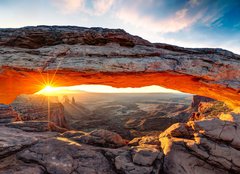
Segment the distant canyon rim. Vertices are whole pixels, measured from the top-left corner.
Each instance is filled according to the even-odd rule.
[[[13,29],[0,29],[0,79],[1,83],[0,90],[0,103],[10,104],[19,94],[32,94],[42,89],[44,85],[53,84],[56,86],[68,86],[84,84],[100,84],[109,85],[115,87],[139,87],[153,85],[157,85],[172,89],[178,90],[183,92],[205,96],[219,100],[224,102],[237,111],[240,107],[240,56],[231,52],[222,49],[202,48],[186,48],[160,43],[151,43],[137,36],[133,36],[120,29],[89,28],[69,26],[38,26],[36,27],[28,27]]]

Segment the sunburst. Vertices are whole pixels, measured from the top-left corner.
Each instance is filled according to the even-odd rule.
[[[55,90],[56,82],[55,78],[60,66],[62,62],[62,59],[58,64],[56,69],[53,74],[49,74],[49,71],[47,71],[43,73],[43,70],[38,69],[38,73],[39,73],[41,78],[38,78],[34,76],[36,75],[27,74],[33,79],[37,82],[37,88],[42,88],[42,90],[34,94],[43,93],[47,96],[48,114],[47,118],[48,124],[49,129],[51,129],[50,125],[51,109],[50,98],[50,94],[54,92]]]

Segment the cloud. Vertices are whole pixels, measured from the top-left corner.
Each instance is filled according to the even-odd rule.
[[[240,28],[240,22],[238,23],[237,23],[232,27],[236,28]]]
[[[194,16],[188,17],[187,12],[188,14],[188,9],[184,8],[175,12],[174,16],[167,17],[164,19],[157,19],[152,16],[148,15],[140,15],[140,13],[136,10],[132,10],[125,8],[124,8],[120,10],[116,14],[119,19],[128,24],[134,25],[136,27],[142,28],[148,30],[150,30],[154,32],[165,33],[172,32],[176,32],[191,26],[192,25],[203,16],[201,12],[198,13]]]
[[[114,4],[115,0],[52,0],[55,6],[64,14],[73,14],[79,12],[85,13],[89,15],[102,15],[109,11],[112,5]],[[92,4],[92,6],[87,6],[87,3]]]
[[[221,19],[224,15],[224,11],[222,10],[216,9],[218,10],[212,10],[210,14],[204,16],[201,20],[201,21],[205,26],[210,27],[215,24],[217,25],[215,26],[219,26],[220,23],[221,25]]]
[[[83,10],[85,5],[85,0],[53,0],[54,5],[64,14],[69,14],[78,12],[79,10]]]
[[[98,15],[100,15],[104,14],[109,11],[109,10],[114,3],[115,0],[94,0],[93,7],[93,12]]]

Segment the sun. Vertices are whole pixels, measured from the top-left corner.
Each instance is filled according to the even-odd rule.
[[[38,94],[42,94],[49,95],[53,93],[55,93],[56,89],[52,86],[50,85],[46,85],[42,90],[37,93]]]
[[[68,92],[70,91],[66,90],[66,87],[57,87],[50,85],[45,85],[43,89],[35,93],[36,94],[40,94],[48,96],[56,96],[61,95],[66,93],[70,93]]]
[[[48,92],[49,92],[49,93],[54,91],[54,87],[53,87],[49,85],[47,85],[43,90],[43,91]]]

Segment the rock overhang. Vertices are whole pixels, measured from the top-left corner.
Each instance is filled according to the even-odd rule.
[[[34,93],[38,91],[42,88],[44,83],[52,81],[57,86],[68,86],[84,84],[101,84],[110,85],[116,87],[138,87],[152,85],[158,85],[184,92],[202,95],[226,102],[229,105],[233,107],[239,107],[240,95],[240,56],[225,50],[205,48],[200,49],[184,48],[166,44],[157,44],[151,43],[139,37],[131,35],[122,30],[95,28],[49,26],[40,26],[38,27],[28,27],[17,29],[0,29],[0,79],[1,83],[0,90],[0,102],[9,103],[18,95],[24,93]]]

